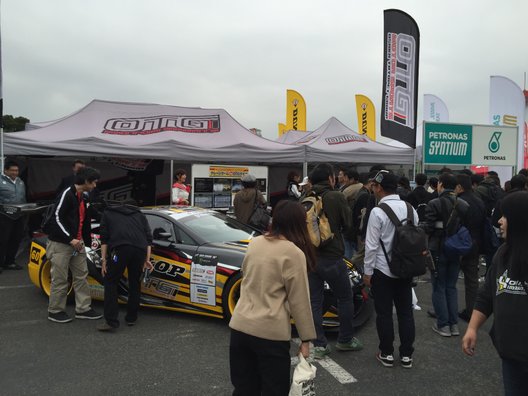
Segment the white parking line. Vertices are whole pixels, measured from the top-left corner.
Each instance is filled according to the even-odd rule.
[[[336,380],[342,384],[345,384],[358,382],[358,380],[333,360],[327,356],[322,359],[317,359],[317,360],[313,358],[313,352],[307,360],[311,363],[317,363],[336,379]],[[298,357],[291,357],[291,365],[297,365],[299,361]],[[295,338],[292,340],[296,345],[300,345],[301,342],[299,338]]]
[[[14,289],[25,288],[34,287],[34,285],[30,284],[25,284],[27,285],[22,285],[4,286],[0,286],[0,290],[7,290]]]

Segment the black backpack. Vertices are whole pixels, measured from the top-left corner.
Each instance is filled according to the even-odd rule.
[[[392,258],[389,260],[388,254],[382,241],[380,241],[383,251],[391,272],[395,275],[401,278],[410,278],[425,274],[427,266],[428,250],[427,235],[423,229],[414,224],[413,209],[411,203],[405,202],[407,207],[407,216],[401,221],[387,203],[381,203],[379,206],[386,214],[395,226],[395,230],[392,247]]]

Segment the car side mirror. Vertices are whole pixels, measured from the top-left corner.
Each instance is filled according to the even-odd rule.
[[[155,235],[159,238],[157,239],[166,240],[168,239],[173,235],[169,232],[160,232]]]

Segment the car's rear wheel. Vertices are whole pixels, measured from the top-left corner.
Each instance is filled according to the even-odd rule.
[[[45,257],[39,269],[39,281],[41,290],[49,297],[51,288],[51,261]],[[68,296],[72,296],[73,286],[71,274],[69,271],[68,282]]]
[[[222,302],[224,318],[225,320],[229,321],[234,311],[237,302],[240,296],[240,290],[242,277],[240,272],[232,276],[229,280],[224,288]]]

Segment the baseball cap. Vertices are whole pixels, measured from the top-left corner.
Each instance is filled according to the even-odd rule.
[[[256,177],[253,175],[249,173],[248,173],[243,176],[242,175],[241,181],[247,183],[251,183],[256,182]]]
[[[398,186],[399,177],[393,173],[391,173],[387,170],[381,170],[376,173],[377,174],[368,181],[380,184],[384,189],[388,189],[395,190]]]
[[[308,184],[309,183],[309,179],[307,175],[306,178],[305,176],[300,184],[299,182],[299,186],[303,186]]]

